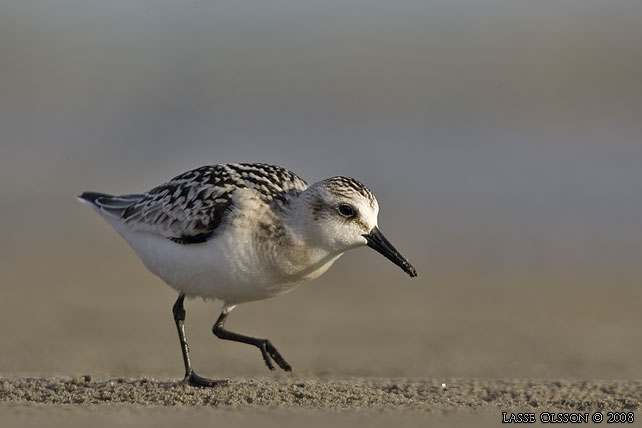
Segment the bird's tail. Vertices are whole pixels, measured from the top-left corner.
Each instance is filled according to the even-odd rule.
[[[97,192],[84,192],[76,197],[82,203],[86,204],[96,209],[100,212],[115,217],[120,218],[126,209],[130,206],[141,200],[144,196],[143,194],[138,194],[120,195],[116,196]]]

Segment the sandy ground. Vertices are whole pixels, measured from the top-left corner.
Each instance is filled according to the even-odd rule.
[[[426,379],[402,379],[360,378],[346,379],[296,378],[279,380],[269,379],[230,379],[226,385],[213,388],[194,388],[171,382],[152,379],[92,379],[88,376],[73,378],[36,379],[30,378],[5,378],[0,381],[0,408],[6,421],[12,425],[37,424],[46,420],[48,424],[90,421],[94,427],[111,426],[116,419],[145,426],[171,426],[182,419],[194,423],[223,420],[229,425],[251,424],[259,420],[266,426],[299,426],[310,421],[348,425],[366,421],[373,426],[389,426],[392,422],[411,425],[427,421],[466,425],[497,425],[501,420],[503,411],[534,412],[539,419],[542,412],[590,413],[611,411],[634,412],[642,406],[642,382],[628,381],[591,381],[489,380],[451,379],[446,382]]]

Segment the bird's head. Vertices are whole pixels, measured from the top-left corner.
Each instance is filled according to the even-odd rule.
[[[314,184],[304,191],[301,197],[302,202],[298,216],[307,241],[332,253],[342,253],[351,249],[366,245],[376,250],[397,265],[412,277],[417,276],[414,268],[394,247],[383,235],[377,227],[377,218],[379,210],[378,202],[370,190],[353,178],[338,176],[323,180]]]

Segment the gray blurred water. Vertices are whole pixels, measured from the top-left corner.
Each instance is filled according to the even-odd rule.
[[[238,161],[271,162],[291,168],[310,182],[336,174],[353,175],[373,189],[381,204],[380,226],[420,271],[420,290],[460,289],[462,297],[472,288],[537,289],[639,287],[641,276],[642,97],[642,4],[638,1],[439,1],[209,2],[133,1],[90,2],[70,1],[0,1],[0,195],[2,202],[0,281],[6,293],[4,319],[25,313],[41,293],[56,290],[53,302],[61,305],[109,292],[92,283],[98,273],[100,284],[115,280],[114,268],[123,274],[121,288],[134,277],[150,282],[120,241],[94,214],[77,205],[72,196],[84,190],[127,193],[145,190],[189,168],[205,164]],[[359,283],[399,280],[400,274],[363,249],[341,261],[329,280],[320,280],[335,296],[346,284],[329,286],[346,278]],[[393,293],[383,284],[376,292]],[[38,369],[36,362],[23,370]]]

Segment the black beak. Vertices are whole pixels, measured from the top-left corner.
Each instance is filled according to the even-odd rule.
[[[402,269],[411,277],[416,277],[417,275],[415,268],[406,260],[384,236],[376,226],[369,234],[364,234],[363,236],[367,241],[367,245],[383,255]]]

